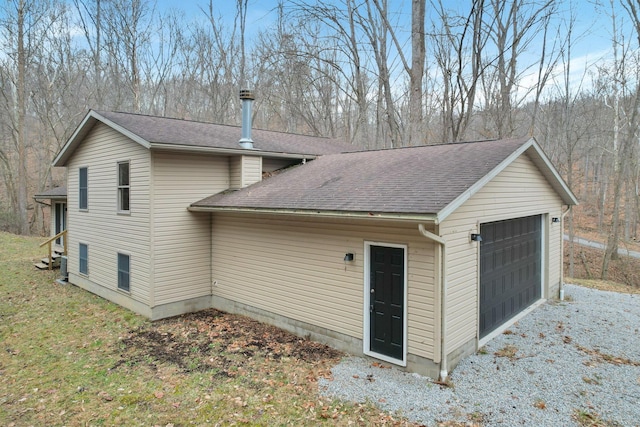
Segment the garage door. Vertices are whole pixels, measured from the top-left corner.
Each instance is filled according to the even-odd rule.
[[[528,307],[541,297],[541,215],[481,224],[480,231],[482,238],[480,245],[480,308],[479,331],[481,338],[485,336]]]

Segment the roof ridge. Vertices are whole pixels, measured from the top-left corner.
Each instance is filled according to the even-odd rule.
[[[508,142],[522,141],[522,143],[528,141],[531,137],[526,137],[503,138],[498,138],[481,140],[467,141],[444,142],[433,144],[416,145],[399,147],[390,147],[370,149],[366,149],[359,151],[326,154],[321,156],[341,154],[370,153],[376,152],[395,151],[420,148],[435,147],[458,145],[464,145],[481,143],[492,142],[497,142],[501,141]]]
[[[241,129],[242,125],[229,124],[212,122],[174,117],[149,114],[137,113],[122,111],[100,110],[92,110],[101,115],[112,113],[113,114],[123,114],[133,116],[173,120],[197,124],[223,126],[237,128]],[[315,138],[342,141],[336,137],[321,136],[273,130],[253,127],[252,130],[277,134],[285,134],[295,136]],[[349,143],[343,140],[343,142],[347,144]]]

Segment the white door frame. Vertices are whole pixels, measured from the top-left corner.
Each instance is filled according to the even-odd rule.
[[[407,363],[408,327],[408,282],[407,267],[408,263],[407,254],[407,245],[368,241],[364,241],[364,248],[365,259],[364,266],[364,287],[363,294],[364,298],[363,317],[364,321],[363,334],[363,354],[400,366],[406,367]],[[378,246],[403,249],[403,327],[403,354],[402,359],[396,359],[370,350],[370,299],[370,252],[371,246]]]

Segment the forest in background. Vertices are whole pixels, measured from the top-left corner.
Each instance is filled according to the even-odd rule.
[[[575,216],[586,217],[597,231],[608,236],[601,276],[606,279],[609,259],[616,257],[619,242],[636,240],[640,209],[638,160],[640,111],[640,12],[637,0],[566,1],[552,0],[470,0],[453,8],[442,0],[411,0],[410,16],[399,14],[393,0],[281,1],[275,5],[273,23],[256,31],[248,27],[249,0],[236,0],[231,17],[223,14],[212,0],[202,0],[197,16],[163,8],[154,0],[4,0],[0,6],[0,230],[23,234],[48,232],[42,206],[34,202],[32,195],[65,182],[64,171],[53,169],[50,163],[89,109],[122,111],[238,125],[241,113],[238,89],[251,88],[256,95],[253,124],[258,128],[342,138],[355,145],[372,149],[533,135],[582,203],[566,216],[567,233],[574,234]],[[576,78],[576,46],[592,35],[577,30],[577,18],[589,8],[610,37],[610,54],[591,64]],[[567,245],[572,261],[574,245]]]

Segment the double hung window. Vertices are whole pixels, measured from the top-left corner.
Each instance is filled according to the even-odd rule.
[[[118,162],[118,190],[117,188],[118,195],[118,212],[130,212],[130,162]]]

